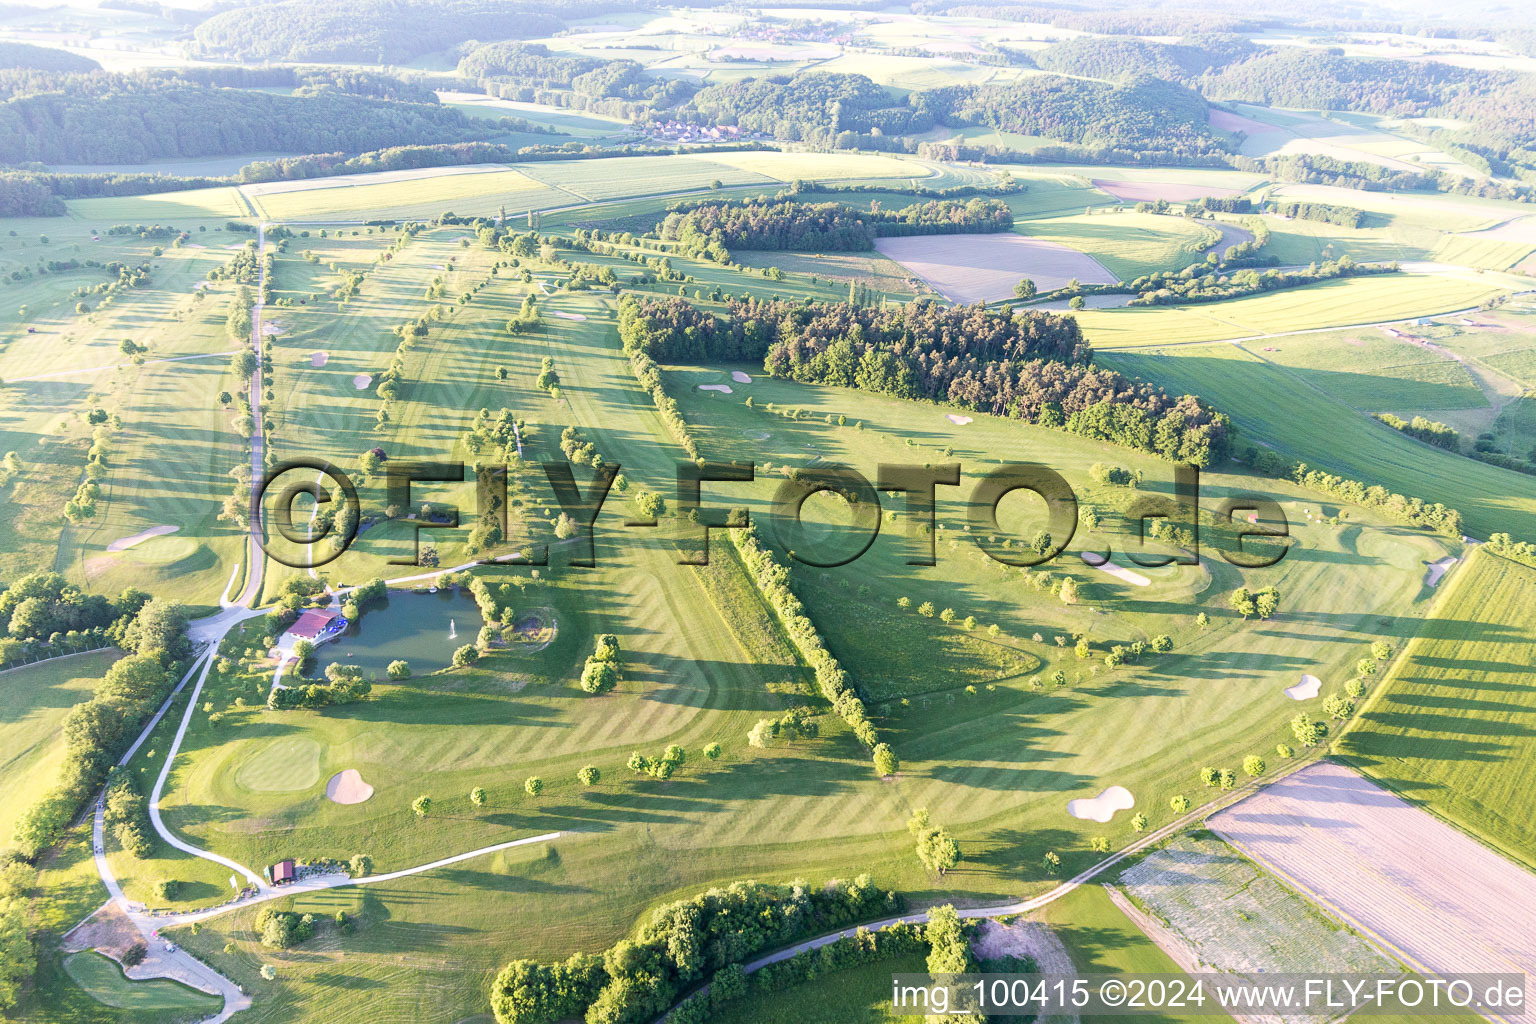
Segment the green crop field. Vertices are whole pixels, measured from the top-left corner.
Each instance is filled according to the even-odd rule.
[[[63,720],[73,706],[89,698],[95,685],[118,655],[115,649],[61,658],[0,673],[0,692],[4,693],[3,712],[0,716],[0,750],[4,751],[0,772],[0,834],[10,835],[19,816],[55,784],[65,753],[61,729]]]
[[[1504,290],[1499,283],[1453,276],[1405,274],[1333,280],[1294,289],[1208,304],[1087,310],[1075,314],[1088,338],[1101,351],[1267,335],[1429,316],[1475,305]]]
[[[168,980],[131,981],[124,977],[121,967],[117,963],[98,953],[88,951],[75,954],[64,961],[64,969],[72,980],[98,1002],[107,1006],[128,1011],[138,1020],[176,1021],[198,1019],[218,1009],[223,1004],[221,999]]]
[[[1251,342],[1244,347],[1264,360],[1290,370],[1308,384],[1361,411],[1400,411],[1484,408],[1490,403],[1466,368],[1449,355],[1373,328],[1358,331],[1300,335],[1274,339],[1266,343]],[[1419,329],[1406,326],[1404,333],[1411,334]]]
[[[1536,598],[1536,571],[1475,549],[1466,563],[1453,569],[1430,619],[1338,744],[1348,762],[1411,801],[1419,803],[1528,864],[1536,863],[1536,807],[1531,796],[1536,790],[1536,707],[1529,684],[1529,651],[1536,640],[1529,611]]]
[[[1175,393],[1196,393],[1229,413],[1245,437],[1332,472],[1462,510],[1468,531],[1481,536],[1504,530],[1521,537],[1536,536],[1536,480],[1417,442],[1312,387],[1294,372],[1266,362],[1239,346],[1213,345],[1116,352],[1105,360],[1125,372],[1154,382]]]

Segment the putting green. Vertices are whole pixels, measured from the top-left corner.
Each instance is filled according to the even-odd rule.
[[[216,1010],[222,1003],[218,997],[195,990],[169,979],[131,980],[125,977],[117,963],[96,951],[85,951],[70,956],[64,962],[65,971],[76,984],[99,1003],[111,1007],[131,1011],[138,1020],[165,1019],[165,1014],[177,1017]]]
[[[123,553],[126,557],[135,562],[148,565],[167,565],[195,555],[205,546],[192,537],[165,535],[147,540],[128,549]]]
[[[235,771],[234,780],[239,787],[256,792],[294,792],[310,789],[318,783],[320,775],[320,746],[315,740],[299,736],[289,736],[265,742],[244,760]]]

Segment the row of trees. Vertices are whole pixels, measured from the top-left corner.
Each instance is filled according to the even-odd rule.
[[[1464,534],[1462,514],[1457,509],[1392,492],[1384,487],[1344,477],[1291,460],[1270,449],[1254,445],[1245,445],[1235,453],[1236,458],[1259,472],[1278,478],[1286,478],[1301,486],[1324,493],[1345,503],[1371,508],[1408,525],[1426,528],[1445,536],[1459,538]]]
[[[1437,447],[1456,452],[1460,452],[1460,436],[1458,431],[1444,423],[1430,420],[1420,415],[1416,415],[1409,421],[1390,413],[1376,413],[1375,418],[1391,428]]]
[[[650,396],[656,409],[676,442],[680,445],[691,459],[698,461],[702,458],[697,443],[675,400],[666,392],[659,368],[653,359],[643,351],[636,350],[629,353],[630,366],[638,383]],[[624,335],[626,305],[621,304],[619,316],[621,339]]]
[[[814,673],[819,690],[835,711],[851,728],[856,738],[870,750],[877,773],[884,778],[893,774],[899,769],[899,761],[888,743],[881,742],[864,705],[843,668],[827,649],[821,636],[805,612],[804,605],[792,591],[790,570],[776,560],[758,539],[755,525],[728,530],[728,534],[760,595],[777,616],[788,638]]]
[[[65,751],[56,786],[24,812],[16,825],[15,838],[23,852],[31,857],[57,842],[79,809],[106,781],[110,768],[145,719],[163,699],[175,679],[177,669],[189,646],[183,633],[187,616],[180,605],[156,599],[145,602],[128,622],[119,627],[117,644],[131,653],[114,663],[90,698],[70,709],[62,728]]]
[[[849,883],[831,882],[819,887],[740,882],[658,908],[635,932],[598,955],[579,953],[561,963],[550,965],[518,959],[502,968],[491,985],[490,1002],[498,1024],[545,1024],[582,1017],[590,1024],[628,1024],[652,1020],[669,1009],[681,991],[761,952],[900,909],[898,894],[874,887],[866,874]]]
[[[1147,278],[1138,295],[1127,303],[1132,306],[1175,305],[1222,301],[1244,296],[1301,287],[1332,279],[1398,273],[1399,264],[1359,264],[1346,254],[1336,260],[1310,265],[1301,271],[1242,269],[1229,273],[1217,268],[1201,273],[1202,265],[1197,264],[1180,272],[1160,272]]]

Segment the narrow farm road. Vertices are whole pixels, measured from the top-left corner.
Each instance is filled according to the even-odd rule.
[[[258,227],[257,262],[259,270],[255,302],[252,310],[250,343],[258,361],[249,383],[249,398],[253,425],[250,439],[251,457],[251,476],[247,573],[245,585],[233,603],[250,607],[260,594],[265,564],[264,540],[260,503],[262,477],[264,470],[264,434],[262,404],[262,320],[266,275],[264,256],[266,223],[262,222]]]

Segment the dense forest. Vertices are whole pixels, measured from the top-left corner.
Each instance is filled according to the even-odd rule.
[[[579,17],[633,8],[623,0],[445,0],[428,4],[399,0],[336,0],[327,4],[306,0],[282,0],[276,3],[242,5],[220,13],[196,26],[195,40],[198,50],[205,55],[248,60],[335,61],[362,63],[405,63],[434,51],[452,49],[467,40],[530,38],[552,35],[564,27],[562,16]]]
[[[979,305],[951,307],[921,302],[883,309],[846,303],[807,304],[746,299],[730,303],[724,321],[681,299],[653,300],[627,296],[620,302],[620,333],[627,351],[642,352],[661,362],[761,361],[766,373],[797,380],[948,403],[1106,440],[1204,467],[1228,455],[1233,431],[1229,420],[1193,396],[1174,397],[1151,385],[1093,365],[1089,348],[1073,318],[1038,311],[996,312]]]
[[[955,86],[915,94],[911,102],[935,121],[953,125],[984,125],[1019,134],[1041,136],[1092,147],[1110,147],[1138,153],[1157,152],[1174,158],[1225,153],[1230,145],[1208,125],[1208,105],[1199,94],[1178,84],[1144,76],[1115,85],[1040,74],[1007,85]]]
[[[1536,152],[1532,152],[1531,139],[1536,136],[1536,76],[1509,71],[1466,68],[1445,63],[1345,57],[1336,52],[1296,47],[1266,49],[1197,80],[1200,91],[1214,101],[1233,100],[1304,109],[1356,111],[1405,117],[1432,115],[1466,121],[1466,127],[1434,131],[1429,135],[1485,174],[1536,178]]]
[[[873,249],[876,237],[922,234],[1007,231],[1013,226],[1010,207],[998,200],[977,198],[969,201],[933,200],[890,211],[877,208],[864,212],[836,202],[813,204],[792,201],[735,203],[715,201],[683,204],[672,210],[658,226],[661,239],[678,242],[684,252],[728,263],[731,249],[821,251],[865,251]]]
[[[58,73],[87,72],[101,69],[96,61],[58,49],[11,41],[0,41],[0,70],[23,69]]]
[[[9,99],[0,108],[0,163],[138,163],[161,158],[199,157],[269,150],[309,152],[363,151],[407,143],[427,144],[467,141],[499,132],[494,122],[473,119],[436,103],[401,102],[354,95],[329,86],[291,95],[204,86],[175,75],[94,74],[51,76],[43,84],[31,79],[28,90],[8,90]]]
[[[580,56],[552,55],[543,45],[501,42],[478,47],[461,59],[458,70],[462,77],[475,81],[481,90],[498,98],[572,108],[628,118],[641,118],[654,108],[671,108],[687,100],[699,87],[691,81],[652,76],[640,63],[629,59],[606,61]]]
[[[1182,38],[1178,44],[1152,42],[1136,38],[1081,36],[1061,41],[1031,54],[1039,68],[1061,74],[1115,80],[1147,75],[1168,80],[1185,82],[1255,53],[1255,46],[1244,36],[1233,34],[1209,34]]]
[[[394,76],[355,68],[316,68],[220,66],[204,67],[193,66],[176,70],[177,77],[205,86],[251,89],[294,88],[300,96],[331,89],[353,95],[415,103],[438,104],[437,93],[431,88],[417,82],[408,82]]]
[[[906,105],[894,104],[886,90],[864,75],[810,72],[789,77],[779,76],[743,80],[710,86],[699,92],[681,114],[690,120],[740,125],[743,129],[764,133],[783,141],[806,141],[829,146],[838,132],[891,135],[926,131],[934,125],[933,117]]]

